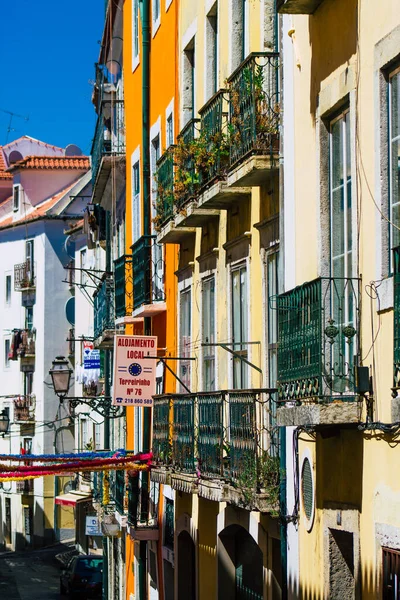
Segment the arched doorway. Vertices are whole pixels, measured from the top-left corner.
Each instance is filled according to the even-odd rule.
[[[196,596],[196,584],[195,555],[195,545],[190,535],[187,531],[182,531],[178,536],[178,600],[195,600]]]
[[[219,534],[218,565],[218,600],[263,600],[263,553],[248,531],[238,525],[230,525]]]

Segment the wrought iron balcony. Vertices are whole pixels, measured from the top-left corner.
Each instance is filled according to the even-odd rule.
[[[28,480],[24,481],[17,481],[16,484],[16,492],[19,494],[28,494],[30,495],[34,493],[34,481],[32,480]]]
[[[243,470],[248,469],[251,462],[256,470],[258,462],[263,453],[278,455],[276,428],[272,421],[272,394],[277,390],[230,390],[232,391],[202,392],[195,394],[178,394],[158,396],[155,400],[153,431],[153,451],[158,462],[172,465],[175,470],[190,473],[197,472],[201,477],[212,478],[218,477],[230,481],[237,481],[241,477]],[[169,421],[171,403],[173,407],[173,422]]]
[[[32,393],[31,395],[20,396],[14,399],[14,422],[35,422],[35,397]]]
[[[114,261],[115,300],[115,317],[117,318],[131,315],[133,310],[133,283],[132,260],[132,255],[123,255]]]
[[[25,289],[34,288],[35,286],[35,282],[34,265],[30,259],[29,259],[23,263],[17,264],[14,267],[14,291],[21,291]]]
[[[279,332],[278,337],[278,364],[279,402],[329,402],[333,400],[356,400],[354,366],[360,357],[359,333],[360,315],[360,280],[355,278],[319,278],[278,296],[277,303]]]
[[[140,476],[130,477],[129,483],[128,504],[128,523],[134,527],[133,538],[143,540],[158,539],[158,513],[159,487],[157,483],[148,481],[149,488],[143,484],[143,477],[148,478],[148,474],[141,474]]]
[[[314,13],[319,6],[323,0],[277,0],[277,12],[281,13],[298,14],[310,14]]]
[[[105,331],[114,331],[115,325],[114,314],[115,316],[114,305],[114,282],[112,277],[105,277],[98,288],[95,292],[93,297],[94,301],[94,335],[95,339],[101,337]]]
[[[136,309],[143,305],[165,300],[164,283],[164,263],[161,245],[157,244],[155,235],[150,236],[141,236],[132,246],[133,286],[133,308]]]
[[[36,334],[36,329],[25,329],[20,331],[20,343],[17,349],[17,353],[20,358],[25,358],[34,357],[36,352],[35,350]]]
[[[92,164],[92,178],[93,184],[95,184],[103,158],[114,158],[125,155],[125,140],[124,117],[124,106],[122,100],[109,99],[101,101],[101,109],[98,118],[91,150]]]
[[[157,163],[156,179],[157,183],[156,212],[156,224],[157,228],[160,228],[166,224],[169,220],[173,218],[174,212],[174,147],[170,146],[159,159]]]
[[[114,486],[114,495],[113,493],[116,509],[120,514],[124,514],[125,510],[125,471],[121,470],[117,470],[115,473]]]
[[[278,53],[261,52],[250,54],[228,79],[229,95],[230,163],[231,168],[250,155],[272,155],[277,153],[279,148],[280,104],[279,71],[280,62]]]
[[[207,185],[214,180],[225,176],[229,162],[228,99],[228,90],[221,89],[201,108],[199,112],[201,120],[199,143],[203,147],[199,149],[204,151],[204,157],[201,165],[198,166],[199,182],[200,187]]]

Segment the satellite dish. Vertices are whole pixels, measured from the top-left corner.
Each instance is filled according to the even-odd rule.
[[[71,326],[75,326],[75,299],[76,298],[72,297],[68,299],[66,303],[65,308],[66,317]]]
[[[22,154],[18,151],[16,150],[12,150],[14,151],[11,151],[8,157],[8,160],[10,165],[15,163],[23,159],[23,158]]]
[[[69,144],[65,149],[65,156],[69,157],[76,156],[80,156],[82,155],[82,151],[78,146],[73,144]]]

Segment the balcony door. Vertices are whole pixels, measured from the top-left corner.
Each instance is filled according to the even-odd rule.
[[[179,356],[182,357],[180,364],[179,376],[181,380],[188,389],[190,389],[191,378],[190,367],[190,360],[184,360],[190,357],[191,353],[191,288],[186,288],[180,292],[180,302],[179,306],[180,312],[180,317],[179,321],[180,325],[179,338]],[[181,393],[185,393],[187,390],[182,386],[180,386]]]
[[[248,367],[242,358],[248,360],[248,300],[247,296],[248,290],[248,279],[246,265],[242,265],[232,270],[231,275],[231,297],[232,319],[232,333],[233,349],[237,356],[233,357],[233,385],[234,389],[246,389],[248,386]]]
[[[349,385],[349,380],[352,376],[355,348],[355,328],[353,335],[347,335],[355,326],[355,304],[357,288],[354,278],[355,274],[354,263],[354,245],[356,241],[356,233],[354,226],[352,195],[351,139],[350,115],[349,110],[344,110],[330,125],[330,266],[331,282],[326,293],[329,297],[322,300],[328,310],[330,305],[330,319],[329,324],[335,329],[331,329],[331,372],[329,376],[332,381],[332,390],[338,392],[347,392]]]

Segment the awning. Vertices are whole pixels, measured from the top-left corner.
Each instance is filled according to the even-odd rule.
[[[57,496],[56,496],[55,500],[55,504],[65,506],[74,506],[78,503],[91,500],[91,494],[82,493],[76,492],[71,492]]]

